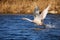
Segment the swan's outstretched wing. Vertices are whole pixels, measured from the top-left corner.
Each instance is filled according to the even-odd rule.
[[[43,11],[40,15],[40,19],[42,20],[45,19],[46,16],[51,5],[47,5],[49,6],[45,9]]]
[[[36,6],[33,13],[34,17],[39,16],[39,8],[40,7]]]

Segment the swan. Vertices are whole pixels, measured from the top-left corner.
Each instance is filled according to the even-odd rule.
[[[22,18],[23,20],[27,20],[31,22],[36,23],[38,25],[43,25],[43,21],[47,15],[48,13],[48,11],[51,5],[48,5],[47,8],[44,9],[41,13],[40,15],[39,11],[40,13],[39,8],[40,7],[36,6],[33,13],[34,15],[34,20],[31,20],[27,18]]]

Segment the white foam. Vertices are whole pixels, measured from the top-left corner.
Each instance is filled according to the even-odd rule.
[[[55,25],[50,23],[46,25],[46,28],[55,28]]]

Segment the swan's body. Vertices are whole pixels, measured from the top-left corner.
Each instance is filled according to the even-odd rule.
[[[31,22],[33,22],[37,24],[38,25],[43,25],[43,21],[45,18],[47,14],[50,7],[50,5],[47,5],[49,6],[45,9],[43,11],[40,15],[39,13],[39,9],[36,5],[33,15],[34,13],[34,20],[31,20],[27,18],[23,18],[21,19],[27,20]]]

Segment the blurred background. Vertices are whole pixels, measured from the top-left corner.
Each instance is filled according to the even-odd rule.
[[[0,0],[0,40],[60,40],[60,14],[59,16],[60,12],[60,0]],[[34,19],[34,16],[32,14],[36,5],[39,7],[41,13],[49,4],[51,4],[51,8],[49,9],[49,13],[51,14],[47,14],[47,15],[43,22],[46,26],[42,25],[42,26],[37,25],[34,23],[32,23],[26,20],[22,20],[22,18],[28,18],[32,20]],[[2,15],[2,14],[6,14],[7,15]],[[15,15],[16,14],[20,14],[19,15]],[[11,14],[15,14],[13,15]],[[54,15],[55,14],[57,15]]]
[[[29,13],[30,15],[33,11],[35,6],[38,5],[40,9],[41,12],[45,7],[46,9],[47,5],[52,4],[52,6],[49,11],[49,13],[58,14],[60,13],[60,0],[0,0],[0,14],[9,14],[7,13],[14,14],[21,14],[21,13],[25,14]]]

